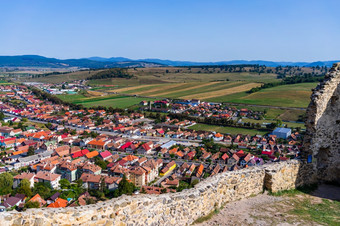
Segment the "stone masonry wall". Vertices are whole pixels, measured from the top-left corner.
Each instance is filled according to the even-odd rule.
[[[319,84],[313,91],[311,98],[311,102],[307,110],[306,133],[304,143],[303,159],[307,160],[308,156],[312,157],[312,163],[306,164],[304,166],[306,174],[304,175],[306,183],[308,180],[310,183],[322,181],[330,181],[340,183],[340,149],[339,145],[340,141],[340,63],[336,63],[325,77],[324,81]]]
[[[18,212],[14,211],[10,212],[0,213],[0,226],[21,225],[130,225],[188,225],[198,218],[207,215],[215,209],[222,207],[225,203],[237,200],[261,193],[265,188],[274,192],[294,188],[300,184],[299,175],[300,162],[293,160],[294,161],[283,162],[257,167],[253,167],[233,172],[227,172],[216,175],[201,182],[191,189],[185,190],[179,193],[172,193],[157,195],[148,195],[124,196],[104,202],[86,206],[55,209],[48,208],[36,209],[30,209],[24,212]]]

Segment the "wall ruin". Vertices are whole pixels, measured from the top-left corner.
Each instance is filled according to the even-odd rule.
[[[254,195],[262,193],[265,188],[274,192],[291,189],[300,184],[297,180],[301,163],[295,160],[291,161],[272,164],[259,167],[254,167],[233,172],[226,172],[207,179],[198,184],[193,188],[177,193],[170,193],[158,195],[148,195],[124,196],[97,204],[78,207],[71,207],[55,209],[50,208],[34,209],[29,209],[24,212],[11,211],[11,212],[0,213],[0,221],[2,226],[37,225],[41,226],[60,225],[166,225],[189,225],[194,222],[197,218],[207,215],[216,208],[221,208],[225,203],[245,198]]]
[[[327,181],[340,183],[340,100],[340,63],[338,63],[333,65],[333,66],[322,82],[314,89],[311,97],[311,101],[307,109],[306,133],[304,143],[303,158],[305,162],[312,161],[304,166],[306,169],[305,180],[311,183],[314,182]]]

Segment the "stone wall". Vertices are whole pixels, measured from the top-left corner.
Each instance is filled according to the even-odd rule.
[[[332,181],[340,183],[340,149],[339,145],[340,141],[340,63],[336,63],[325,77],[324,81],[319,84],[313,91],[311,98],[311,102],[307,110],[307,118],[306,125],[307,129],[304,142],[303,158],[307,162],[308,156],[312,157],[312,163],[308,163],[304,165],[305,171],[304,177],[306,182]]]
[[[294,160],[292,161],[271,164],[259,167],[253,167],[233,172],[227,172],[216,175],[201,182],[191,189],[185,190],[179,193],[172,193],[157,195],[148,195],[124,196],[104,202],[86,206],[55,209],[46,208],[40,209],[30,209],[24,212],[18,212],[14,211],[10,212],[0,213],[0,226],[15,225],[125,225],[188,225],[198,218],[207,215],[215,209],[222,207],[225,203],[237,200],[261,193],[265,188],[274,192],[294,188],[300,184],[299,177],[300,162]]]

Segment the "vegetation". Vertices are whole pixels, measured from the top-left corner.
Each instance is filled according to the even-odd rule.
[[[270,131],[265,130],[251,129],[242,128],[223,126],[218,126],[205,124],[199,123],[189,127],[189,129],[190,129],[198,131],[213,131],[221,133],[236,135],[239,134],[248,134],[252,136],[255,135],[264,135]]]
[[[16,188],[15,193],[24,194],[25,194],[26,197],[31,197],[32,195],[32,191],[30,187],[31,184],[30,183],[27,179],[22,179],[18,187]]]
[[[312,221],[325,225],[339,225],[340,223],[340,202],[338,201],[333,201],[325,199],[324,200],[323,198],[321,203],[312,203],[311,199],[305,198],[305,199],[297,201],[296,199],[294,202],[294,209],[291,210],[287,213],[296,215],[308,222]]]
[[[288,77],[284,78],[281,82],[277,82],[267,83],[264,84],[259,87],[252,88],[252,89],[248,91],[248,93],[252,93],[257,92],[263,89],[270,88],[277,86],[291,84],[304,83],[319,82],[323,80],[324,76],[313,76],[313,75],[309,73],[310,74],[305,74],[302,76],[298,76]]]
[[[0,195],[4,195],[9,194],[12,192],[13,181],[13,177],[10,173],[6,172],[1,174],[0,175]]]
[[[30,201],[26,203],[25,202],[24,208],[27,208],[25,209],[30,208],[40,208],[40,206],[39,202],[35,201]]]
[[[108,70],[101,71],[95,74],[88,77],[87,80],[103,79],[110,78],[128,78],[126,79],[132,78],[132,75],[129,74],[127,70],[128,69],[116,68],[112,68],[110,69],[106,69]]]

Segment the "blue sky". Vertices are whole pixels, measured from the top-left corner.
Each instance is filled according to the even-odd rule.
[[[0,55],[11,55],[34,54],[65,59],[95,56],[108,57],[120,56],[134,59],[147,58],[154,58],[178,60],[207,61],[234,60],[238,59],[253,60],[296,61],[340,60],[340,0],[334,0],[283,0],[145,0],[30,0],[0,0]]]

